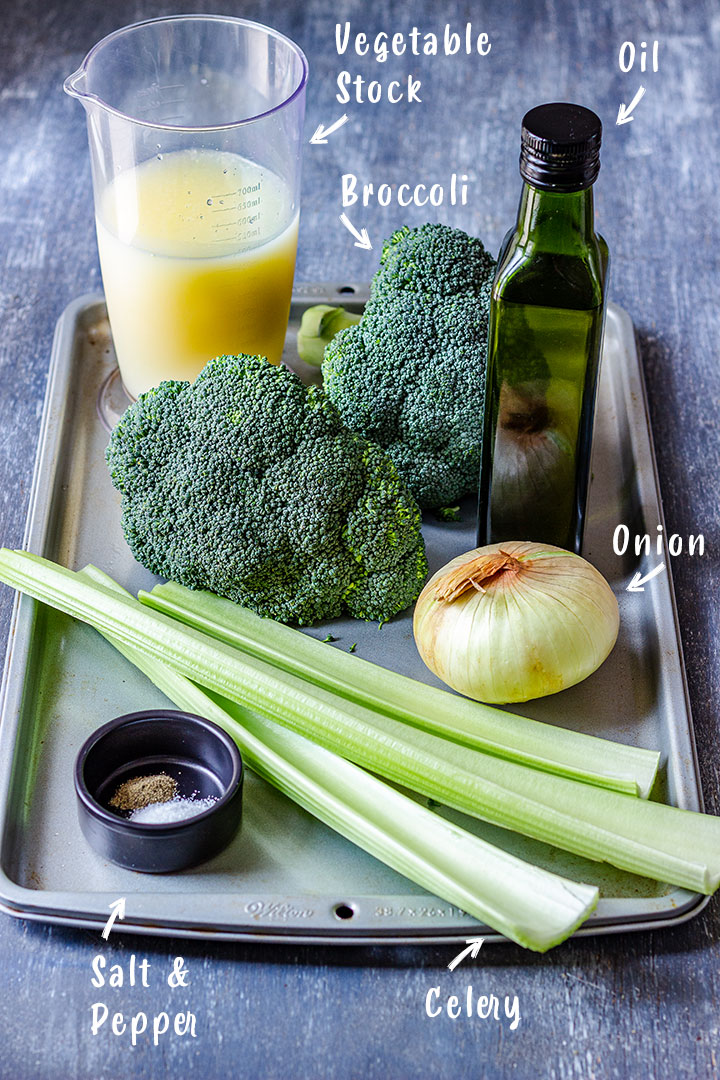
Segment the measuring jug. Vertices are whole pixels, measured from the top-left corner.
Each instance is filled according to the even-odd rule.
[[[127,393],[133,398],[165,379],[194,379],[206,362],[216,355],[241,352],[265,355],[273,364],[280,361],[287,326],[297,245],[302,131],[307,70],[305,55],[293,42],[271,28],[233,17],[192,15],[147,20],[118,30],[98,42],[63,88],[82,102],[87,114],[99,254],[110,323],[121,376]]]

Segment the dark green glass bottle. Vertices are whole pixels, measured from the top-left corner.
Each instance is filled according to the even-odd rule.
[[[478,545],[513,540],[532,540],[581,551],[589,471],[595,396],[603,333],[608,256],[607,244],[595,231],[592,186],[599,170],[601,122],[593,112],[575,104],[555,103],[532,109],[523,119],[520,170],[524,181],[516,226],[503,241],[493,285],[490,318],[484,432],[479,501]]]

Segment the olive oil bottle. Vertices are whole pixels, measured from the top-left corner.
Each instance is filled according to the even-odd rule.
[[[507,234],[499,254],[491,301],[484,430],[479,502],[478,545],[511,540],[534,540],[580,552],[584,527],[596,389],[603,333],[608,256],[607,243],[595,232],[592,185],[598,173],[602,123],[591,110],[569,103],[552,103],[532,109],[523,119],[520,171],[524,181],[516,226]]]

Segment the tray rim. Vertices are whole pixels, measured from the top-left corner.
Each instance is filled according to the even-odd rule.
[[[339,925],[336,930],[301,931],[294,927],[287,930],[197,926],[171,920],[160,925],[132,911],[132,895],[143,897],[152,891],[129,895],[126,919],[115,927],[117,931],[145,935],[174,936],[200,940],[327,945],[432,945],[463,942],[480,924],[469,915],[467,927],[455,927],[444,932],[438,927],[357,931]],[[53,423],[61,429],[69,395],[57,392],[73,353],[62,345],[75,333],[78,320],[88,310],[105,302],[103,293],[93,292],[78,296],[65,307],[56,323],[22,548],[47,535],[58,458],[47,438],[57,398],[63,406]],[[5,817],[20,716],[21,680],[12,685],[11,675],[19,642],[32,625],[39,606],[31,597],[17,594],[13,608],[0,692],[0,740],[11,744],[13,751],[0,765],[0,822],[3,828],[0,851],[4,845]],[[694,917],[708,904],[711,897],[677,888],[660,897],[645,898],[644,903],[655,902],[659,910],[633,914],[595,913],[572,937],[656,929],[680,924]],[[102,913],[38,902],[43,895],[67,898],[77,895],[29,889],[11,880],[0,862],[0,910],[12,917],[88,930],[102,928],[106,920]],[[665,522],[645,381],[634,325],[627,311],[610,302],[607,309],[621,323],[628,340],[633,340],[642,411],[648,438],[650,471],[664,538]],[[666,556],[667,579],[687,723],[692,772],[699,808],[704,806],[697,751],[671,565]],[[349,303],[362,303],[368,296],[368,284],[349,282],[343,286],[336,283],[296,283],[292,302],[301,303],[334,293]],[[487,943],[508,942],[503,935],[488,930],[482,934]],[[606,898],[600,905],[627,904],[629,898]],[[96,892],[89,894],[96,902],[115,899],[109,894]],[[40,481],[49,472],[48,490],[42,503]],[[15,722],[10,733],[5,729],[12,718]]]

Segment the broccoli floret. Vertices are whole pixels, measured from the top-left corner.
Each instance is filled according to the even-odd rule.
[[[379,268],[373,279],[371,294],[374,299],[382,295],[388,298],[400,291],[410,291],[432,301],[465,293],[476,294],[489,286],[494,272],[495,262],[480,240],[470,236],[461,230],[440,224],[428,223],[415,228],[403,227],[392,234],[383,244]]]
[[[106,454],[113,484],[122,494],[122,529],[135,558],[152,572],[195,589],[207,589],[279,621],[306,624],[340,615],[345,609],[358,618],[383,620],[414,602],[428,573],[420,527],[420,511],[385,451],[345,428],[334,406],[318,387],[305,387],[296,375],[257,356],[216,357],[193,382],[164,382],[132,403],[113,432]]]
[[[422,508],[449,505],[477,487],[482,436],[487,328],[491,286],[495,263],[480,241],[459,230],[438,224],[426,224],[415,229],[402,228],[384,243],[380,266],[372,282],[371,295],[360,323],[337,334],[326,347],[323,365],[325,391],[350,429],[384,447]]]

